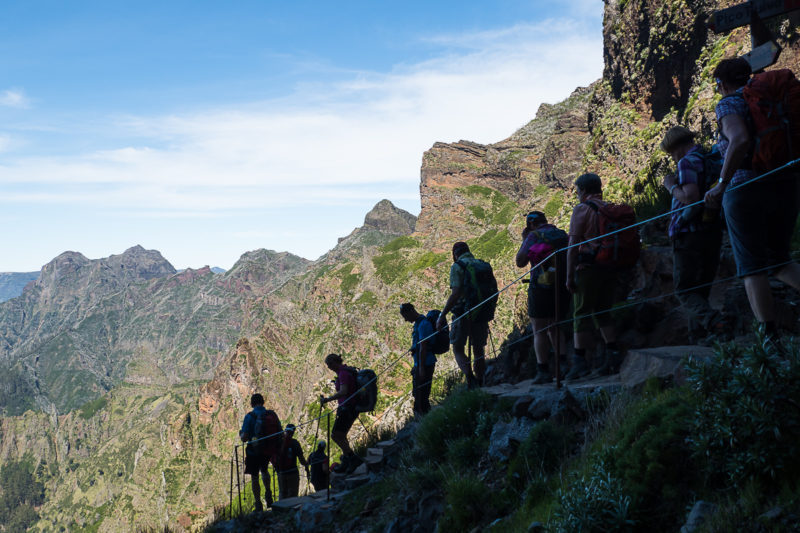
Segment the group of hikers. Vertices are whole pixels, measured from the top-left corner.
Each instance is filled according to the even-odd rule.
[[[800,84],[789,71],[774,71],[753,76],[748,62],[740,57],[721,61],[713,72],[721,99],[716,107],[719,140],[709,153],[695,142],[695,133],[680,125],[668,130],[659,146],[674,160],[678,171],[662,181],[672,200],[668,232],[672,244],[674,291],[688,318],[691,329],[720,340],[728,330],[723,314],[709,303],[710,290],[719,266],[723,228],[727,228],[736,267],[765,343],[780,354],[782,347],[776,320],[776,308],[768,281],[771,275],[800,291],[800,266],[790,258],[790,243],[798,213],[798,171],[787,164],[800,152],[800,138],[792,149],[792,135],[800,137],[800,112],[796,103],[791,110],[782,109],[773,114],[794,113],[795,128],[785,133],[788,139],[769,137],[771,129],[761,123],[765,98],[757,93],[763,85],[779,86],[795,100],[800,100]],[[517,267],[529,269],[528,306],[537,370],[533,383],[546,384],[554,379],[554,366],[563,372],[564,381],[617,373],[624,358],[610,310],[618,297],[621,274],[636,264],[641,247],[632,207],[604,201],[601,177],[585,172],[573,184],[578,203],[573,209],[567,232],[550,223],[543,211],[528,212],[515,259]],[[419,312],[411,302],[400,305],[400,316],[412,325],[412,389],[415,415],[423,415],[431,409],[430,397],[437,356],[452,349],[456,363],[465,376],[469,388],[483,387],[486,368],[485,351],[498,294],[497,284],[489,264],[473,256],[467,242],[454,243],[449,278],[450,293],[441,311]],[[339,402],[331,439],[344,451],[341,462],[334,471],[351,472],[362,462],[352,451],[346,436],[360,412],[351,400],[360,388],[356,369],[345,365],[340,355],[329,354],[324,363],[336,375],[334,396],[319,398],[322,405],[335,399]],[[297,495],[297,458],[304,466],[311,465],[311,480],[316,488],[313,460],[306,461],[288,425],[282,442],[273,444],[268,456],[246,460],[246,472],[253,475],[253,490],[259,510],[258,475],[270,460],[278,472],[281,495]],[[245,441],[259,433],[252,427],[265,410],[261,396],[256,394],[239,436]],[[559,326],[572,310],[573,355],[567,362],[567,342]],[[317,452],[327,466],[323,442]],[[561,364],[552,366],[551,350]],[[598,349],[597,331],[604,342]],[[448,326],[447,314],[455,318]]]

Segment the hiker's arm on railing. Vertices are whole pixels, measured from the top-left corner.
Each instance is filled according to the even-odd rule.
[[[463,290],[463,286],[452,287],[451,293],[443,309],[442,309],[440,317],[437,321],[437,329],[443,327],[446,316],[453,308],[459,300],[462,294]]]
[[[569,235],[568,248],[566,252],[567,256],[566,265],[567,263],[565,285],[568,291],[572,294],[575,290],[575,285],[574,281],[575,277],[575,272],[577,267],[578,247],[579,239],[573,235]]]
[[[723,135],[729,141],[720,175],[720,182],[717,187],[710,189],[705,196],[705,200],[711,207],[719,207],[724,193],[736,170],[742,166],[748,154],[751,143],[751,139],[746,121],[741,115],[731,114],[723,117],[720,121],[721,130]]]
[[[346,397],[350,394],[349,387],[348,383],[342,383],[340,386],[340,390],[331,396],[326,398],[322,395],[320,395],[320,401],[322,405],[337,399]]]

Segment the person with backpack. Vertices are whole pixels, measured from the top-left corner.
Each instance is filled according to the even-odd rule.
[[[516,263],[519,268],[526,267],[530,264],[532,269],[528,290],[528,314],[534,336],[533,346],[537,363],[537,373],[533,380],[534,384],[550,383],[553,379],[548,360],[551,347],[560,346],[560,360],[566,359],[566,344],[563,333],[554,324],[556,320],[556,298],[558,298],[559,320],[566,316],[569,305],[569,294],[563,284],[556,285],[556,267],[562,277],[566,271],[566,252],[547,258],[553,253],[567,246],[568,240],[567,233],[548,222],[545,214],[540,211],[532,211],[526,217],[526,225],[522,232],[522,244],[516,255]]]
[[[607,225],[600,222],[606,207],[612,205],[603,201],[601,178],[590,172],[578,177],[574,184],[579,202],[574,208],[570,222],[566,272],[566,288],[573,296],[574,318],[573,326],[575,351],[570,370],[565,377],[566,382],[581,378],[591,373],[586,359],[587,351],[595,345],[594,331],[599,329],[605,344],[604,357],[595,357],[595,373],[606,374],[617,372],[622,359],[622,355],[617,344],[617,334],[610,311],[613,305],[618,281],[617,276],[618,267],[613,261],[614,256],[627,259],[619,262],[620,267],[628,265],[628,246],[617,249],[605,243],[605,239],[590,240],[608,233]],[[613,249],[613,254],[604,254]]]
[[[489,333],[489,321],[493,319],[497,298],[497,284],[490,263],[474,258],[466,242],[456,242],[452,249],[453,264],[450,270],[450,283],[451,293],[436,324],[437,330],[443,329],[447,323],[446,316],[451,310],[456,318],[450,327],[450,340],[456,362],[467,378],[468,388],[482,387],[486,368],[485,357],[485,348]],[[474,355],[471,368],[470,359],[465,350],[468,339]]]
[[[264,485],[267,507],[271,507],[273,503],[268,466],[271,461],[275,466],[276,460],[277,448],[276,444],[280,442],[282,430],[279,420],[275,412],[264,407],[264,399],[261,394],[256,393],[251,396],[250,402],[252,410],[245,415],[239,435],[241,440],[248,443],[245,449],[245,474],[249,474],[252,478],[252,490],[255,502],[255,511],[263,511],[263,506],[260,495],[260,487],[259,472]]]
[[[310,467],[310,481],[316,492],[327,489],[329,476],[328,467],[329,469],[328,457],[325,452],[326,444],[325,440],[320,440],[317,444],[316,450],[309,455],[308,460]]]
[[[322,405],[334,400],[338,400],[338,406],[331,434],[332,440],[339,446],[343,453],[339,466],[332,470],[337,473],[351,473],[364,461],[354,453],[347,439],[347,434],[360,413],[356,410],[356,396],[358,391],[356,373],[352,368],[345,365],[341,356],[333,353],[326,356],[325,365],[338,376],[334,381],[336,393],[329,397],[320,396],[320,401]]]
[[[411,372],[412,378],[412,389],[414,400],[413,412],[420,415],[430,412],[430,395],[434,372],[437,358],[433,347],[437,339],[437,335],[441,335],[447,341],[443,331],[437,333],[435,329],[435,319],[433,322],[423,315],[417,312],[414,306],[410,303],[403,303],[400,308],[400,313],[404,320],[413,324],[412,331],[412,345],[411,349],[413,364]]]
[[[718,92],[723,96],[715,108],[719,131],[718,148],[724,159],[718,185],[705,194],[706,204],[715,207],[722,205],[737,269],[737,275],[742,278],[751,308],[765,335],[765,340],[780,349],[779,333],[776,324],[776,311],[768,276],[773,276],[800,291],[800,265],[790,259],[790,244],[798,212],[798,169],[792,168],[770,176],[749,182],[766,171],[779,168],[792,157],[797,157],[800,144],[797,121],[790,123],[788,119],[797,119],[797,81],[790,71],[771,71],[756,75],[751,81],[751,66],[743,57],[721,60],[714,71]],[[781,128],[763,127],[763,123],[778,118],[786,108],[794,114],[786,118],[787,135],[793,134],[795,139],[782,137],[769,138],[770,131],[780,133]],[[777,97],[767,94],[772,90],[786,94],[782,108],[774,109],[770,104]],[[782,144],[786,145],[782,153],[775,152]]]
[[[297,462],[298,460],[305,467],[307,476],[309,478],[309,464],[304,455],[300,443],[294,438],[294,434],[296,427],[292,424],[287,424],[285,429],[281,448],[278,457],[277,463],[279,494],[279,499],[284,499],[298,496],[300,477]]]
[[[719,210],[707,209],[700,205],[679,210],[684,207],[698,202],[707,191],[717,185],[718,173],[717,154],[713,151],[707,155],[694,141],[694,133],[682,126],[673,126],[665,135],[660,145],[661,149],[670,155],[677,166],[677,173],[666,175],[663,184],[672,197],[670,222],[668,232],[673,248],[673,279],[677,298],[687,312],[690,333],[698,326],[713,338],[719,339],[725,332],[724,323],[720,312],[711,307],[709,300],[711,286],[719,267],[722,236],[721,216]]]

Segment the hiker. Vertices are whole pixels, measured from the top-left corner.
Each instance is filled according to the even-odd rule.
[[[412,379],[412,389],[414,400],[413,413],[418,414],[424,414],[430,411],[430,395],[435,366],[437,359],[432,348],[434,332],[434,324],[423,315],[417,312],[414,306],[410,303],[403,303],[400,308],[400,313],[404,320],[413,324],[412,331],[412,346],[411,350],[413,361],[413,366],[411,371]]]
[[[450,339],[456,362],[467,378],[468,387],[473,388],[483,386],[486,365],[485,360],[485,348],[489,333],[489,321],[493,316],[496,298],[465,316],[467,311],[482,303],[484,298],[491,295],[476,295],[472,293],[479,288],[473,286],[470,279],[476,277],[476,272],[489,264],[475,258],[466,242],[456,242],[452,249],[453,264],[450,270],[450,283],[451,293],[436,324],[437,330],[445,327],[447,314],[451,311],[458,320],[450,324]],[[465,350],[468,339],[474,353],[473,368],[470,368],[470,359]],[[492,311],[488,316],[484,316],[484,311]],[[496,295],[496,281],[493,291]],[[491,289],[484,292],[492,293]]]
[[[295,426],[292,424],[287,424],[284,433],[283,442],[278,457],[277,463],[279,490],[279,499],[284,499],[298,496],[300,475],[297,465],[298,460],[305,467],[307,476],[309,478],[309,464],[304,455],[300,443],[294,438]]]
[[[324,440],[319,440],[316,450],[309,455],[308,460],[310,467],[310,481],[316,491],[326,490],[328,483],[328,457],[325,453],[326,443]]]
[[[622,357],[617,345],[617,333],[609,311],[613,305],[617,281],[616,269],[594,263],[600,246],[598,240],[573,246],[600,235],[600,226],[598,208],[604,205],[601,178],[595,174],[586,172],[574,182],[579,202],[573,209],[569,231],[569,247],[567,254],[566,288],[573,295],[574,317],[574,355],[570,370],[565,377],[566,382],[587,376],[591,372],[586,360],[587,350],[595,346],[594,331],[599,329],[605,344],[604,358],[595,356],[595,373],[607,374],[617,370]]]
[[[340,354],[328,354],[325,359],[325,365],[338,376],[335,381],[336,393],[329,397],[320,396],[320,401],[322,405],[334,400],[339,400],[331,435],[332,440],[339,446],[343,453],[340,463],[333,471],[337,473],[352,473],[364,460],[355,455],[347,439],[347,434],[358,416],[355,404],[355,397],[357,386],[355,372],[344,364]]]
[[[714,72],[718,92],[723,96],[715,108],[719,131],[718,147],[724,159],[718,186],[707,192],[705,198],[707,204],[717,208],[722,205],[739,277],[743,279],[750,306],[765,335],[765,340],[779,346],[779,335],[776,324],[776,310],[768,279],[769,274],[800,291],[800,265],[790,259],[790,243],[798,212],[797,169],[791,169],[732,190],[736,186],[745,184],[757,175],[752,168],[752,154],[755,146],[750,108],[744,97],[743,90],[751,75],[751,67],[743,57],[721,60]]]
[[[558,327],[553,325],[556,321],[556,297],[558,298],[559,320],[566,316],[569,305],[569,295],[564,285],[560,283],[556,286],[556,267],[562,277],[565,273],[566,253],[561,253],[532,269],[528,290],[528,314],[534,336],[533,346],[537,363],[537,373],[533,380],[534,384],[550,383],[553,379],[549,366],[549,354],[551,347],[560,346],[560,360],[566,360],[566,344],[563,333]],[[518,267],[534,266],[543,261],[553,252],[566,246],[568,241],[567,233],[548,223],[545,213],[539,211],[532,211],[526,217],[526,225],[522,232],[522,244],[516,255],[516,263]]]
[[[673,248],[673,279],[677,298],[687,312],[690,333],[698,326],[714,339],[722,337],[725,328],[720,312],[711,307],[709,300],[711,285],[719,267],[722,236],[721,216],[718,209],[707,209],[699,205],[672,213],[668,230]],[[706,176],[713,171],[706,163],[707,156],[694,141],[694,133],[682,126],[675,126],[666,133],[660,145],[661,149],[670,155],[677,166],[677,173],[666,175],[663,184],[672,197],[671,211],[675,211],[685,206],[698,202],[709,187],[713,187],[716,183],[709,183],[715,176]]]
[[[268,410],[264,407],[264,399],[261,394],[256,393],[251,396],[250,402],[252,410],[245,415],[239,435],[241,440],[248,443],[245,449],[245,468],[244,473],[252,476],[252,490],[255,502],[255,511],[264,511],[260,495],[259,472],[264,485],[267,507],[271,507],[273,503],[268,466],[271,461],[275,465],[274,448],[275,437],[280,437],[280,423],[274,411]],[[276,427],[278,432],[276,435],[271,434]],[[256,438],[261,439],[256,442],[249,442]]]

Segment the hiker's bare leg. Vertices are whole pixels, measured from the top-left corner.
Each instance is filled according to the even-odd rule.
[[[800,264],[794,262],[785,266],[776,273],[777,278],[784,283],[800,291]]]
[[[474,374],[477,379],[479,383],[483,383],[486,365],[485,356],[485,346],[474,345],[472,348],[474,356],[473,369],[474,367]]]
[[[331,436],[332,440],[337,444],[345,455],[350,455],[353,453],[351,448],[347,439],[347,434],[342,432],[333,432]]]
[[[454,356],[456,362],[460,370],[467,376],[471,375],[472,373],[470,365],[470,361],[468,357],[465,352],[465,344],[453,344],[452,349]]]
[[[270,483],[271,481],[268,472],[262,472],[261,477],[262,475],[262,481],[265,488],[265,498],[267,506],[271,506],[273,502],[273,498],[272,496]]]
[[[759,322],[771,322],[775,320],[774,302],[769,285],[769,280],[767,274],[755,274],[744,278],[744,285],[752,311]]]
[[[261,494],[260,486],[260,482],[258,474],[256,474],[251,476],[252,484],[251,482],[252,487],[252,491],[256,502],[260,502],[260,492]]]
[[[595,346],[594,331],[582,331],[580,332],[574,332],[574,344],[576,349],[591,349]]]
[[[548,361],[548,356],[550,349],[551,343],[555,338],[553,331],[548,327],[554,320],[550,318],[530,318],[534,334],[534,348],[538,364],[546,364]]]
[[[601,333],[604,340],[606,344],[616,342],[617,335],[615,326],[605,326],[600,328]]]

